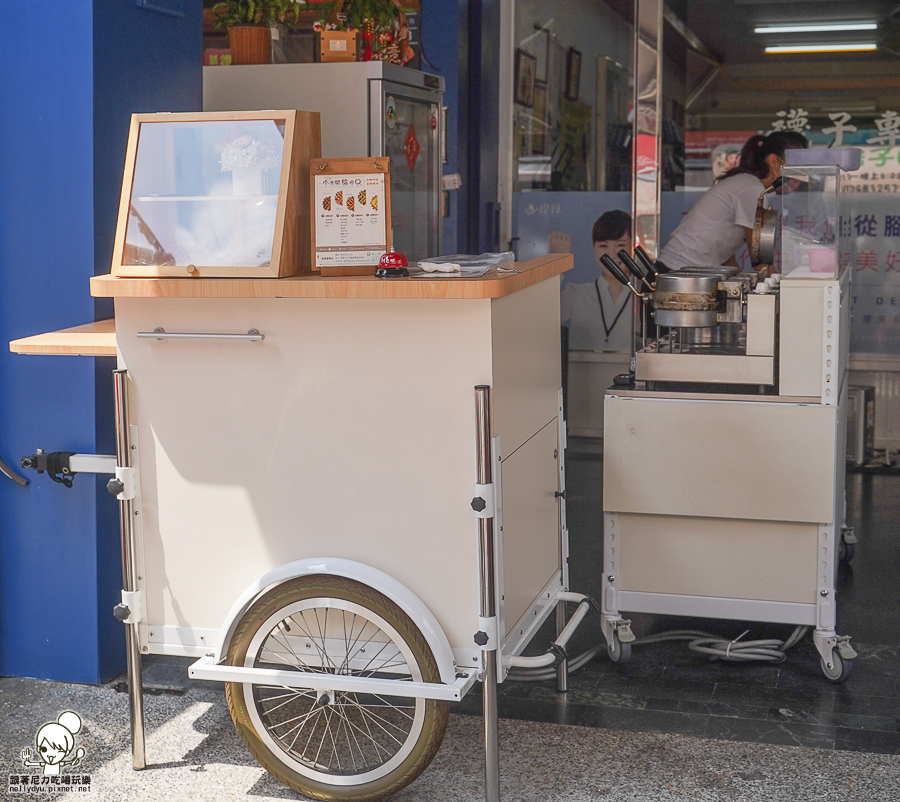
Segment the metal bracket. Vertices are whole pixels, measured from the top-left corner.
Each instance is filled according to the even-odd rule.
[[[135,471],[133,467],[125,467],[117,466],[115,469],[115,479],[111,480],[107,485],[108,489],[118,500],[123,501],[133,500],[136,494]]]
[[[214,657],[206,656],[193,663],[188,670],[190,678],[225,682],[275,685],[290,688],[308,688],[329,693],[337,691],[432,699],[451,701],[459,701],[476,680],[476,669],[463,668],[457,671],[455,682],[450,684],[405,681],[379,678],[304,671],[294,671],[234,666],[216,663]]]
[[[475,496],[472,500],[471,505],[478,518],[495,518],[495,486],[493,483],[487,484],[475,484]]]
[[[475,632],[474,641],[478,646],[481,651],[496,651],[499,647],[498,624],[498,620],[496,616],[488,618],[479,616],[478,621],[478,632]]]
[[[839,367],[840,319],[840,285],[836,282],[830,282],[825,286],[823,294],[822,363],[821,369],[822,373],[821,399],[824,406],[834,406],[838,404],[840,390]]]
[[[138,591],[129,591],[121,590],[121,604],[125,606],[129,612],[126,618],[120,619],[124,624],[137,624],[142,622],[142,604],[141,593]]]
[[[67,451],[45,452],[41,449],[37,449],[33,455],[21,458],[21,467],[30,468],[41,474],[46,472],[53,481],[68,487],[72,487],[75,474],[80,473],[107,474],[115,474],[116,456],[89,454],[81,454]]]

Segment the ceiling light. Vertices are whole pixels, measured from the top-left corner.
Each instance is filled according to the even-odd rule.
[[[847,31],[877,30],[879,23],[872,21],[853,21],[851,22],[830,22],[803,24],[778,24],[758,26],[754,28],[754,33],[761,34],[788,33]]]
[[[872,42],[867,43],[842,43],[806,45],[799,44],[778,46],[772,46],[766,47],[764,52],[768,54],[807,53],[848,52],[852,52],[873,51],[877,50],[877,44]]]

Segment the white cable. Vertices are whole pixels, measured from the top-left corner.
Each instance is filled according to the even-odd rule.
[[[786,659],[786,651],[798,643],[808,631],[808,626],[797,626],[785,641],[770,639],[751,641],[740,641],[749,630],[730,641],[713,634],[696,630],[675,630],[644,637],[631,642],[633,646],[678,640],[686,640],[691,651],[710,656],[711,660],[734,662],[758,661],[780,663]],[[536,682],[556,679],[556,667],[540,669],[523,669],[511,668],[507,678],[514,681]],[[568,661],[568,673],[574,673],[606,648],[605,641]]]

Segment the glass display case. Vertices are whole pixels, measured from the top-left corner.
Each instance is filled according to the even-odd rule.
[[[116,276],[145,277],[169,276],[278,277],[310,272],[309,161],[321,153],[319,115],[315,112],[289,111],[133,115],[128,147],[112,269]]]
[[[841,227],[850,224],[847,216],[842,214],[841,181],[841,168],[835,164],[821,165],[788,165],[782,171],[781,271],[784,277],[799,278],[836,279],[849,262],[850,236],[842,236]]]

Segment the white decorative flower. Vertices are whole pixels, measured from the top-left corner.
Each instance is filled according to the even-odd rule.
[[[220,163],[222,172],[230,172],[236,169],[255,168],[267,170],[277,167],[280,163],[281,147],[275,147],[266,138],[247,134],[226,142],[221,145]]]

